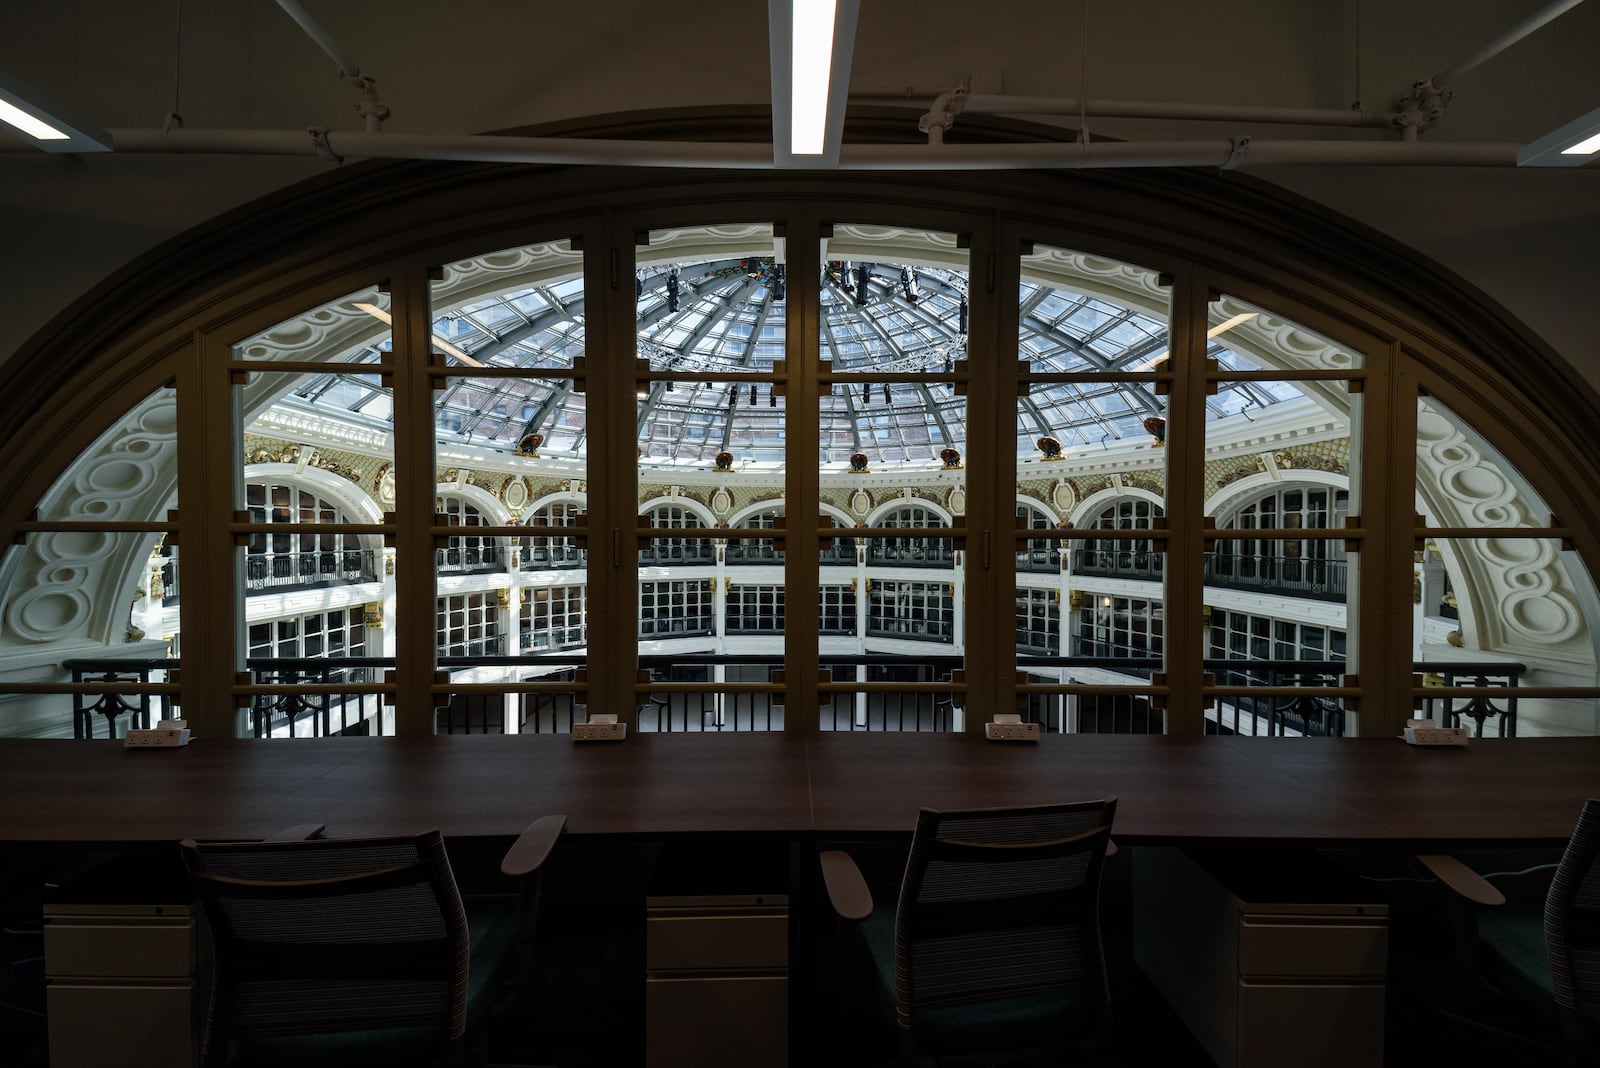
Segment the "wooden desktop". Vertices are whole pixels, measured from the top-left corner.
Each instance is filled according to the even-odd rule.
[[[693,733],[632,736],[622,743],[581,743],[550,735],[278,740],[200,739],[179,750],[128,750],[118,742],[0,740],[0,842],[128,843],[261,837],[287,824],[324,823],[337,836],[408,832],[437,826],[450,838],[513,837],[534,814],[566,812],[569,834],[647,838],[723,834],[797,838],[870,837],[910,834],[917,808],[993,806],[1112,795],[1120,797],[1115,838],[1124,843],[1238,842],[1391,843],[1443,846],[1493,842],[1558,842],[1569,836],[1584,798],[1600,795],[1600,738],[1475,740],[1465,749],[1422,749],[1389,739],[1308,739],[1084,735],[1047,736],[1039,743],[991,743],[973,735],[829,733],[813,735]]]

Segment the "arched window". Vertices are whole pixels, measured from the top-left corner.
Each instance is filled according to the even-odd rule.
[[[781,563],[785,557],[784,551],[776,549],[772,538],[731,540],[727,546],[724,559],[729,563]],[[775,508],[754,513],[738,520],[736,526],[767,530],[777,529],[783,513]]]
[[[1593,560],[1600,560],[1600,467],[1585,449],[1589,392],[1547,353],[1450,279],[1431,279],[1427,303],[1407,304],[1415,261],[1373,241],[1330,263],[1319,224],[1225,182],[1123,178],[953,174],[934,192],[882,175],[839,174],[799,199],[783,176],[705,178],[692,205],[660,192],[659,175],[607,171],[609,223],[560,205],[571,190],[539,171],[512,193],[486,178],[481,205],[457,224],[445,191],[372,166],[381,192],[359,226],[323,209],[310,271],[308,237],[227,242],[233,222],[159,256],[216,285],[106,296],[121,339],[65,326],[24,358],[49,402],[9,423],[5,587],[3,642],[21,669],[71,683],[65,650],[128,660],[163,651],[171,620],[151,595],[152,549],[176,533],[189,567],[184,600],[182,694],[201,734],[249,733],[233,701],[265,680],[238,681],[249,654],[270,644],[247,602],[360,573],[368,655],[396,673],[396,730],[432,730],[440,655],[479,657],[474,678],[518,679],[483,656],[582,649],[582,706],[637,708],[639,640],[695,639],[657,652],[717,655],[731,590],[752,586],[757,623],[783,592],[784,729],[812,730],[824,659],[835,681],[869,681],[854,654],[957,661],[976,693],[1003,694],[1021,665],[1058,704],[1126,681],[1130,701],[1156,688],[1127,664],[1081,671],[1073,658],[1159,661],[1167,730],[1211,731],[1205,679],[1229,671],[1271,690],[1259,667],[1289,649],[1301,664],[1340,635],[1360,699],[1339,730],[1390,737],[1426,687],[1471,662],[1515,663],[1540,697],[1494,697],[1482,725],[1524,735],[1593,733],[1596,702]],[[764,531],[783,514],[785,553],[739,544],[719,561],[713,519],[737,514]],[[73,723],[68,702],[16,691],[0,718],[37,733]],[[332,492],[277,475],[277,467],[340,478],[373,503],[363,516]],[[298,620],[292,646],[303,655],[312,607],[286,605],[270,622]],[[1275,235],[1271,256],[1230,238],[1242,224]],[[521,639],[514,650],[495,645],[513,603]],[[587,349],[586,325],[604,317],[606,344]],[[574,533],[526,535],[497,517]],[[728,565],[783,568],[738,582]],[[521,536],[515,571],[500,546]]]
[[[520,570],[527,571],[574,568],[580,569],[587,566],[587,550],[581,548],[573,538],[530,535],[516,539],[520,554]],[[584,507],[577,501],[558,501],[545,504],[527,514],[523,521],[525,526],[575,527]]]
[[[1031,539],[1026,544],[1026,548],[1019,550],[1016,555],[1016,567],[1019,572],[1036,572],[1055,573],[1060,571],[1061,565],[1060,543],[1053,539]],[[1025,503],[1019,503],[1016,509],[1017,527],[1022,530],[1048,530],[1056,525],[1042,509]]]
[[[449,536],[446,547],[436,551],[436,566],[441,573],[480,573],[500,570],[503,566],[498,539],[480,535],[463,534]],[[467,528],[491,525],[474,504],[453,495],[442,495],[436,499],[436,511],[443,515],[447,526]]]
[[[1076,574],[1146,579],[1159,579],[1163,571],[1163,556],[1155,550],[1151,541],[1142,539],[1118,540],[1088,538],[1072,551],[1071,571]],[[1163,509],[1159,504],[1143,498],[1121,499],[1107,506],[1088,524],[1089,528],[1108,530],[1150,530],[1163,515]]]
[[[294,533],[251,533],[246,550],[246,590],[253,592],[375,581],[377,574],[373,550],[364,546],[360,536],[339,532],[304,532]],[[337,505],[308,489],[280,482],[246,482],[245,494],[250,522],[258,524],[343,524],[352,521]],[[170,584],[173,595],[177,595],[177,582]]]
[[[953,547],[949,539],[926,536],[875,538],[868,543],[867,562],[871,565],[882,565],[908,567],[952,567],[954,563]],[[878,525],[887,528],[932,528],[949,526],[944,518],[925,506],[907,505],[895,508],[880,518]]]
[[[1348,563],[1343,544],[1329,539],[1257,538],[1245,536],[1218,540],[1215,552],[1207,556],[1207,584],[1233,588],[1258,589],[1290,596],[1310,597],[1345,602],[1348,592]],[[1343,526],[1348,513],[1348,491],[1326,486],[1310,485],[1284,488],[1252,498],[1220,521],[1223,529],[1245,531],[1267,529],[1335,529]]]
[[[665,564],[710,563],[716,558],[710,538],[662,535],[652,537],[647,548],[640,550],[640,564]],[[645,514],[650,527],[665,530],[685,531],[707,529],[701,518],[690,509],[668,504],[659,504],[651,507]]]

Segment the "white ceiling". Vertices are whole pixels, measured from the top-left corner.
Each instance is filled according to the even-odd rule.
[[[1260,0],[1086,0],[1021,0],[988,6],[950,0],[864,0],[852,82],[859,86],[952,85],[969,74],[998,77],[1007,93],[1298,107],[1389,109],[1398,91],[1463,58],[1516,21],[1545,6],[1543,0],[1329,0],[1315,4]],[[752,0],[701,7],[620,0],[570,5],[509,0],[302,0],[335,41],[376,79],[395,133],[472,133],[611,112],[738,104],[766,106],[768,98],[766,5]],[[31,83],[100,127],[159,127],[173,106],[176,61],[179,106],[187,128],[359,129],[355,93],[273,0],[184,3],[179,51],[176,0],[9,0],[0,43],[0,69]],[[1600,382],[1600,344],[1570,320],[1575,297],[1592,287],[1592,250],[1600,232],[1596,174],[1294,168],[1255,172],[1391,232],[1488,289]],[[141,250],[230,206],[335,165],[312,159],[116,157],[69,161],[43,158],[0,135],[0,267],[9,286],[0,296],[0,355],[7,353],[76,295]],[[1581,6],[1460,80],[1446,118],[1429,139],[1527,142],[1599,104],[1600,2]],[[1343,132],[1124,121],[1092,124],[1096,132],[1129,138],[1353,136]]]

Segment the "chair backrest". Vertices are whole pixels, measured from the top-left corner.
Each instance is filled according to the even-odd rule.
[[[1100,878],[1116,803],[1115,798],[1057,805],[948,812],[920,811],[901,890],[895,924],[897,1018],[901,1028],[915,1036],[917,1015],[928,1011],[1021,998],[1058,999],[1063,1010],[1073,1003],[1085,1008],[1102,1028],[1109,1020],[1109,996],[1098,918]]]
[[[1545,929],[1553,992],[1558,1005],[1567,1010],[1575,1010],[1586,1004],[1600,1003],[1600,799],[1586,800],[1576,827],[1555,873],[1545,903]]]
[[[407,837],[212,844],[183,843],[183,854],[213,936],[215,972],[206,1030],[206,1061],[210,1064],[232,1039],[400,1028],[436,1028],[443,1046],[460,1038],[465,1029],[469,939],[463,906],[438,830]]]

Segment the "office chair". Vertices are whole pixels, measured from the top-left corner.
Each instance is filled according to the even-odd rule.
[[[1077,803],[950,812],[920,811],[895,911],[877,909],[858,867],[847,853],[832,851],[821,854],[824,883],[838,917],[857,922],[885,1005],[892,1004],[903,1055],[921,1060],[981,1064],[1067,1052],[1104,1042],[1110,1031],[1109,992],[1099,924],[1099,888],[1116,802],[1114,798]]]
[[[1483,906],[1462,930],[1470,942],[1460,948],[1469,971],[1481,968],[1483,976],[1505,992],[1543,1011],[1554,1005],[1566,1051],[1580,1064],[1600,1064],[1600,1048],[1594,1037],[1596,1022],[1600,1020],[1600,799],[1588,799],[1563,853],[1540,908],[1506,905],[1506,898],[1492,884],[1450,855],[1419,858],[1459,900]]]
[[[463,1064],[468,1033],[476,1034],[510,980],[528,975],[540,868],[564,828],[565,816],[553,815],[532,822],[503,857],[501,871],[522,880],[522,893],[462,899],[437,829],[415,836],[212,844],[182,843],[182,851],[211,933],[215,962],[202,1051],[204,1068],[230,1064],[313,1065]]]

